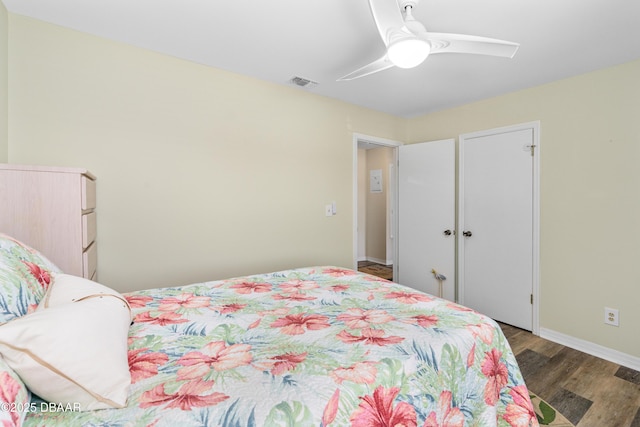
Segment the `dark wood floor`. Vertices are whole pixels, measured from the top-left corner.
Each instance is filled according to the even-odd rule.
[[[528,388],[553,406],[577,427],[640,427],[640,372],[613,363],[538,337],[529,332],[504,324],[500,324],[515,355]],[[389,275],[392,269],[375,263],[364,262],[359,264],[359,270],[384,277]],[[375,274],[377,269],[382,274]]]
[[[528,388],[552,405],[577,427],[640,427],[640,372],[613,363],[538,337],[526,331],[508,325],[500,324],[514,352]]]
[[[393,266],[389,264],[389,266],[369,261],[358,261],[358,270],[362,272],[366,273],[389,280],[393,280]]]

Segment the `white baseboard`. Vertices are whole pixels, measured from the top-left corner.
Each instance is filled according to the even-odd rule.
[[[606,347],[587,341],[544,328],[540,328],[540,337],[557,343],[612,362],[632,369],[640,371],[640,358]]]

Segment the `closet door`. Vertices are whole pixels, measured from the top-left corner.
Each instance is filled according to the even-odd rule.
[[[537,189],[534,173],[535,148],[534,127],[528,126],[509,128],[460,136],[459,159],[459,191],[458,278],[461,303],[495,319],[528,330],[532,330],[534,282],[537,272],[537,250],[536,237],[537,231],[534,198]]]
[[[439,284],[432,272],[432,268],[447,278],[443,283],[443,298],[455,301],[455,239],[454,235],[455,217],[455,140],[446,140],[405,145],[399,147],[398,182],[398,206],[397,259],[395,264],[397,271],[396,281],[400,283],[434,295],[439,294]]]

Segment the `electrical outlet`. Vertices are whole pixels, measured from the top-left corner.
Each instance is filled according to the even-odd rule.
[[[619,310],[606,307],[605,307],[604,319],[604,323],[607,324],[614,326],[619,326]]]

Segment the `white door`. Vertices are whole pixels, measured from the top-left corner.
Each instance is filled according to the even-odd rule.
[[[439,294],[439,284],[432,272],[433,269],[447,278],[443,283],[443,298],[455,301],[455,239],[454,235],[455,219],[455,143],[453,139],[399,146],[398,187],[398,216],[397,247],[398,255],[396,260],[397,272],[395,280],[400,283],[434,295]]]
[[[461,303],[502,322],[528,330],[532,330],[533,314],[534,274],[537,270],[536,242],[537,226],[533,225],[538,216],[534,214],[534,194],[538,190],[534,174],[534,150],[537,138],[537,129],[529,125],[505,129],[464,135],[460,136],[459,159],[459,191],[458,278]]]

